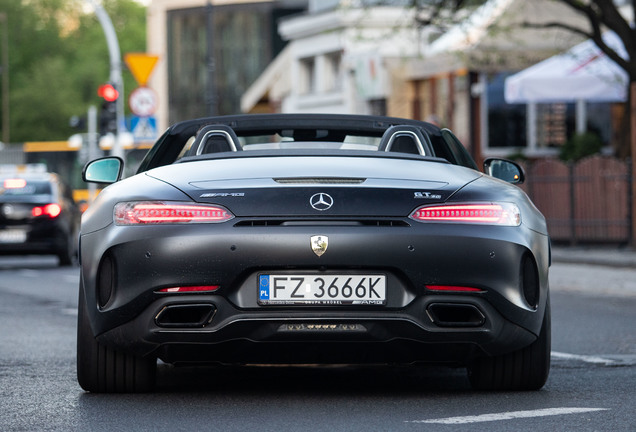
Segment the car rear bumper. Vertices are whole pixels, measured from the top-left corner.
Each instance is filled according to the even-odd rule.
[[[505,319],[484,299],[469,296],[433,295],[417,299],[407,307],[397,311],[378,310],[344,311],[289,310],[241,311],[218,295],[192,295],[185,298],[166,297],[155,301],[135,319],[101,335],[98,339],[101,343],[141,355],[154,355],[169,363],[190,362],[253,363],[388,363],[437,362],[463,364],[478,355],[494,355],[512,351],[528,345],[537,338],[533,333]],[[445,315],[446,321],[441,321],[434,311],[440,304],[449,309],[455,307],[460,311]],[[468,321],[454,321],[453,316],[462,319],[467,316],[479,317]],[[465,315],[464,308],[471,308],[475,315]]]
[[[186,233],[176,227],[115,227],[82,236],[82,275],[92,328],[99,341],[119,349],[158,356],[168,362],[193,361],[218,361],[232,363],[277,363],[446,361],[461,362],[475,355],[505,353],[531,344],[539,332],[547,297],[549,250],[548,238],[522,228],[474,227],[420,224],[409,227],[256,227],[236,229],[231,226],[192,226]],[[259,272],[285,273],[380,272],[387,275],[387,303],[383,306],[259,306],[257,299]],[[536,265],[537,305],[529,305],[523,295],[521,262],[529,256]],[[186,285],[219,285],[215,294],[164,295],[155,292],[160,288]],[[426,289],[426,284],[471,286],[484,290],[474,294],[440,294]],[[328,252],[319,257],[310,249],[310,235],[329,236]],[[109,293],[98,302],[98,293],[106,284]],[[98,265],[108,256],[109,265]]]

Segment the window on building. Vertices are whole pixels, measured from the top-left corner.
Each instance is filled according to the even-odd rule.
[[[220,115],[240,113],[240,99],[244,92],[260,75],[285,44],[277,33],[277,21],[280,17],[299,12],[299,7],[278,6],[273,2],[246,4],[233,4],[172,10],[168,12],[168,90],[169,122],[173,123],[182,120],[206,116],[215,113]]]
[[[184,119],[200,117],[207,114],[205,110],[205,91],[207,83],[206,64],[206,47],[205,14],[202,9],[197,9],[198,13],[187,11],[170,12],[168,20],[168,42],[169,118],[171,123]]]
[[[612,103],[587,103],[587,130],[599,135],[604,145],[611,145],[614,131],[612,125],[620,124],[621,116],[613,116]],[[575,130],[574,125],[572,130]]]
[[[486,93],[488,104],[488,148],[496,148],[509,147],[514,148],[527,147],[526,130],[526,104],[507,104],[504,99],[504,86],[505,78],[512,73],[498,73],[488,77]]]
[[[325,55],[325,91],[330,92],[337,91],[342,89],[342,85],[341,62],[342,56],[340,52],[335,53],[330,53]]]
[[[488,76],[487,87],[488,117],[488,148],[495,149],[512,148],[528,148],[532,145],[528,141],[526,128],[528,119],[527,114],[528,106],[524,104],[507,104],[504,99],[504,79],[513,73],[499,73]],[[533,150],[550,149],[558,149],[576,134],[576,107],[574,103],[536,104],[536,118],[534,144]],[[586,127],[587,131],[597,133],[605,145],[610,145],[612,134],[612,113],[611,104],[605,103],[586,103],[587,112]]]
[[[383,116],[387,115],[386,99],[382,98],[383,99],[372,99],[368,100],[369,115]]]
[[[566,143],[568,135],[567,122],[568,117],[567,112],[567,104],[563,103],[555,103],[551,104],[537,104],[537,123],[536,127],[537,135],[536,139],[537,147],[561,147]]]
[[[557,103],[553,104],[537,104],[537,147],[559,147],[563,145],[576,134],[576,103]],[[586,120],[586,130],[599,136],[604,144],[608,146],[611,142],[612,128],[612,115],[611,104],[607,103],[586,103],[586,109],[587,113]]]
[[[315,57],[308,57],[306,58],[300,59],[299,66],[300,64],[299,77],[299,94],[311,94],[316,92],[316,76]]]

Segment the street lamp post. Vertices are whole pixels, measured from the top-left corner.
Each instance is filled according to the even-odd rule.
[[[117,37],[111,20],[109,16],[102,6],[93,0],[86,0],[95,8],[95,13],[104,31],[109,50],[110,60],[110,76],[109,80],[114,87],[119,92],[119,96],[116,102],[116,113],[117,131],[111,151],[111,155],[123,157],[124,153],[121,143],[121,137],[124,130],[124,92],[122,74],[121,54]]]

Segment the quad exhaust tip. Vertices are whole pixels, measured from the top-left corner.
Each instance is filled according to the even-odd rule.
[[[476,306],[469,304],[445,303],[433,303],[428,306],[426,312],[432,322],[441,327],[481,327],[485,322],[485,316]]]
[[[211,322],[216,311],[216,307],[212,304],[206,303],[199,303],[195,304],[174,304],[165,306],[155,317],[155,322],[158,327],[186,327],[190,328],[199,327],[203,327]]]

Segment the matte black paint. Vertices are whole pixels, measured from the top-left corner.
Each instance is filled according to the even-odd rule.
[[[275,158],[271,154],[247,155],[222,154],[217,158],[200,158],[164,166],[169,141],[182,139],[194,133],[204,119],[173,126],[148,155],[141,169],[156,167],[107,187],[84,215],[81,236],[82,276],[92,331],[101,343],[139,354],[158,356],[168,362],[195,361],[249,362],[390,361],[444,361],[464,364],[476,355],[508,353],[532,343],[539,333],[548,296],[549,241],[544,218],[520,189],[465,167],[418,156],[351,154],[340,156],[294,152]],[[260,271],[286,273],[385,273],[388,278],[387,306],[317,307],[258,306],[256,278]],[[112,209],[117,202],[137,200],[192,201],[222,204],[237,217],[225,223],[201,225],[114,226]],[[418,206],[443,202],[481,202],[485,201],[514,202],[521,210],[522,224],[516,227],[416,222],[408,217]],[[164,307],[210,304],[215,308],[211,322],[198,328],[159,327],[154,319]],[[425,312],[431,304],[456,304],[474,307],[485,316],[484,325],[459,328],[436,325]],[[114,295],[103,308],[97,307],[95,288],[99,263],[106,254],[114,261]],[[521,286],[521,263],[528,255],[537,263],[539,287],[538,308],[525,302]],[[214,294],[178,295],[156,294],[157,289],[185,285],[220,285]],[[360,184],[286,184],[274,179],[319,177],[364,179]],[[482,294],[445,294],[426,291],[426,284],[471,286],[485,290]],[[349,118],[343,127],[359,126],[382,133],[391,123],[385,119]],[[222,123],[259,131],[267,123],[260,116],[252,120],[242,117],[223,118]],[[319,192],[331,194],[335,206],[322,213],[308,205],[311,196]],[[358,324],[357,331],[310,331],[302,327],[306,324]],[[312,234],[329,236],[328,252],[318,258],[308,243]],[[334,121],[332,116],[312,117],[314,123]],[[428,124],[423,128],[435,138],[440,132]],[[292,116],[289,121],[302,124],[303,116]],[[427,192],[434,198],[422,198],[421,192]]]

